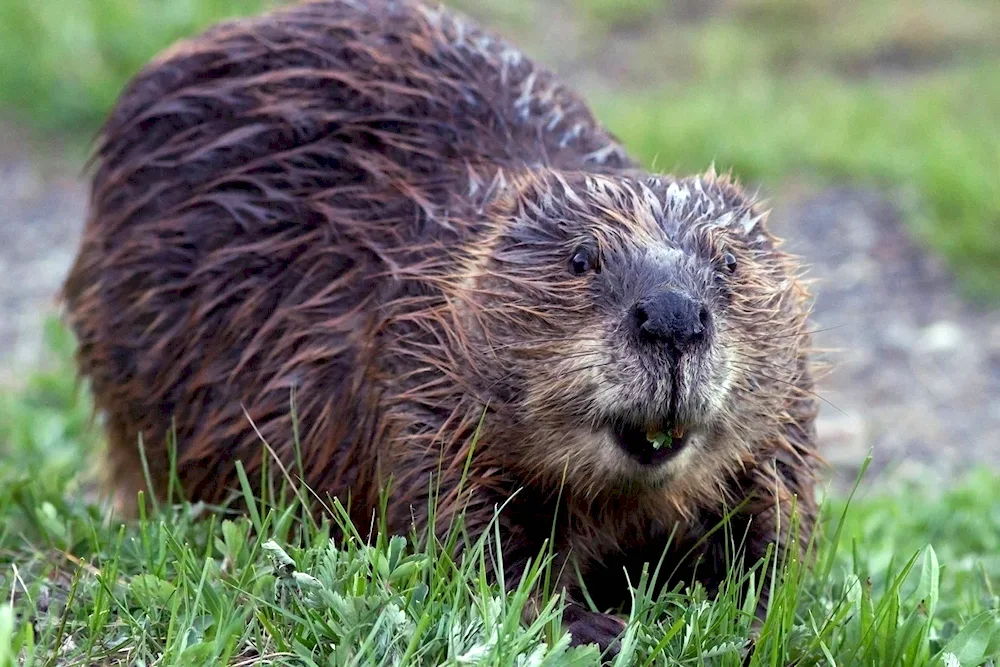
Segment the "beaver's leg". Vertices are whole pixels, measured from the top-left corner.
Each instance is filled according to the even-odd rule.
[[[683,574],[679,578],[697,579],[712,595],[716,594],[732,567],[741,560],[748,569],[758,564],[771,550],[769,563],[756,578],[761,591],[756,610],[758,621],[763,621],[769,605],[770,579],[774,571],[771,566],[777,558],[779,571],[784,559],[803,557],[815,523],[816,509],[811,471],[773,459],[748,472],[741,481],[739,492],[745,500],[733,515],[722,514],[704,520],[703,527],[706,532],[716,529],[704,538],[682,566]],[[718,527],[727,517],[727,527]]]
[[[814,478],[812,470],[798,465],[790,465],[778,456],[771,465],[758,468],[753,475],[755,483],[748,501],[751,508],[750,523],[746,547],[746,563],[749,567],[762,559],[772,544],[772,562],[776,557],[780,568],[784,558],[804,558],[815,525],[817,510],[814,492]],[[765,579],[757,609],[758,619],[762,621],[767,612],[769,601],[771,567],[764,573]]]
[[[578,601],[572,593],[573,587],[567,584],[563,588],[566,603],[562,613],[563,627],[571,634],[571,646],[596,644],[606,659],[612,658],[620,652],[620,637],[626,627],[626,622],[614,615],[591,611]],[[536,544],[533,551],[516,544],[506,543],[503,548],[504,558],[504,583],[508,594],[518,587],[530,562],[534,562],[543,544]],[[529,624],[536,620],[543,604],[542,591],[536,589],[528,600],[522,612],[522,619]],[[557,557],[553,563],[553,569],[558,570],[562,567],[561,559]]]
[[[101,472],[102,489],[108,494],[116,516],[121,519],[133,519],[138,517],[138,493],[143,492],[147,511],[155,501],[165,499],[169,475],[164,459],[168,458],[155,441],[141,439],[134,423],[125,418],[117,411],[105,410],[105,436],[107,440]],[[140,450],[145,447],[145,465]],[[146,468],[151,478],[147,481]],[[152,481],[152,489],[147,482]],[[150,498],[154,493],[157,498]]]
[[[435,505],[434,530],[438,542],[445,543],[453,526],[460,525],[469,542],[458,541],[456,548],[459,552],[486,534],[489,541],[484,556],[487,576],[494,583],[502,582],[506,592],[511,595],[519,586],[529,567],[545,556],[542,551],[551,536],[552,508],[542,501],[534,502],[519,496],[512,500],[504,484],[472,476],[463,483],[447,475],[430,487],[427,482],[430,465],[420,461],[411,461],[406,466],[396,465],[397,469],[411,471],[394,480],[387,523],[396,533],[414,527],[423,535],[430,526],[429,505]],[[596,643],[606,655],[617,653],[618,636],[626,625],[616,617],[589,611],[572,597],[573,580],[557,584],[566,590],[568,604],[563,615],[564,626],[572,634],[572,645]],[[536,620],[543,603],[543,591],[536,587],[523,608],[522,619],[529,624]],[[570,568],[564,566],[564,555],[558,548],[551,566],[553,572],[568,576]],[[494,537],[499,537],[502,563],[502,578],[496,562]],[[434,498],[428,495],[428,488],[434,488]]]
[[[606,659],[615,657],[620,651],[620,638],[626,627],[625,621],[615,615],[593,612],[579,604],[571,601],[567,605],[563,613],[563,621],[572,638],[571,645],[575,646],[591,644],[596,644]]]
[[[496,516],[495,508],[503,506],[507,499],[490,490],[469,488],[462,523],[470,541],[475,542],[485,533],[492,539],[499,534],[502,569],[502,583],[509,596],[520,586],[529,568],[546,556],[542,551],[550,535],[551,519],[543,508],[535,507],[536,512],[530,513],[524,505],[516,503],[508,504]],[[606,657],[616,655],[620,649],[619,638],[626,624],[616,616],[590,611],[574,598],[574,579],[568,575],[573,569],[565,563],[565,555],[557,548],[550,566],[554,575],[561,572],[566,580],[555,584],[564,592],[567,603],[563,612],[563,626],[571,635],[571,645],[596,644]],[[527,625],[535,621],[544,603],[543,592],[537,585],[526,602],[522,612],[522,619]],[[495,583],[499,583],[500,578],[495,559],[490,557],[495,545],[488,542],[485,556],[487,576]],[[444,527],[438,524],[439,540]]]

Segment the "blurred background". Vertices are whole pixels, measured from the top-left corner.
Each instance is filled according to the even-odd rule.
[[[810,266],[816,298],[816,341],[835,368],[818,391],[824,400],[819,430],[838,485],[851,483],[869,450],[880,478],[946,481],[973,465],[1000,465],[1000,4],[994,0],[454,0],[450,3],[500,33],[584,92],[603,120],[646,165],[661,171],[692,172],[714,164],[729,169],[771,201],[773,227]],[[0,340],[0,442],[17,430],[41,447],[81,420],[84,409],[49,406],[73,382],[65,333],[45,321],[55,312],[53,297],[74,254],[85,210],[86,192],[82,171],[88,143],[126,80],[160,48],[224,17],[257,12],[276,3],[259,0],[76,0],[72,3],[0,0]],[[44,385],[16,395],[39,368],[56,368]]]

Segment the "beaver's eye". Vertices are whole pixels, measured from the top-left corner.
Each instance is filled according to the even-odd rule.
[[[727,272],[732,273],[736,270],[737,265],[737,261],[735,256],[731,253],[728,252],[723,255],[723,263],[724,267]]]
[[[592,270],[597,271],[597,263],[594,258],[592,251],[584,247],[578,247],[574,252],[571,259],[570,266],[571,271],[576,275],[582,275]]]

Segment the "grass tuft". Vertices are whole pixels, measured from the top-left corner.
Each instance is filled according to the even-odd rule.
[[[89,469],[100,445],[86,425],[87,395],[75,390],[69,370],[70,339],[57,324],[47,329],[54,356],[49,368],[34,375],[22,391],[0,396],[0,578],[5,594],[0,610],[0,664],[312,665],[597,665],[595,647],[571,649],[560,623],[561,599],[547,596],[535,622],[523,625],[520,614],[531,593],[546,587],[548,556],[542,553],[519,588],[508,595],[485,579],[487,561],[500,556],[494,533],[488,533],[457,559],[450,546],[462,527],[453,525],[453,537],[415,549],[419,536],[378,534],[371,544],[362,540],[339,504],[321,524],[304,519],[299,494],[268,490],[264,498],[242,497],[257,512],[241,516],[190,504],[152,506],[140,500],[141,520],[128,526],[107,520],[80,471]],[[763,568],[775,568],[775,560],[734,566],[717,599],[710,599],[702,588],[655,591],[650,585],[652,570],[676,565],[656,562],[633,585],[629,623],[617,665],[772,665],[777,664],[980,665],[1000,655],[1000,503],[997,473],[981,471],[945,493],[913,486],[898,494],[825,501],[823,539],[817,542],[814,567],[788,561],[780,584],[770,591],[771,607],[746,660]]]
[[[127,80],[139,70],[152,55],[176,41],[220,20],[262,11],[275,5],[273,0],[170,0],[166,2],[135,2],[131,0],[81,0],[77,2],[25,2],[18,0],[0,0],[0,103],[15,111],[17,116],[40,128],[91,133],[100,124]]]

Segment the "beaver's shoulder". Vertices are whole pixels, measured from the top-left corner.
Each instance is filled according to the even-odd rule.
[[[105,128],[99,155],[109,165],[123,164],[157,149],[163,166],[183,164],[184,174],[191,182],[267,155],[285,153],[307,145],[326,146],[326,152],[299,156],[337,166],[335,146],[384,149],[388,161],[410,164],[414,174],[428,167],[426,160],[547,165],[559,168],[605,170],[635,166],[615,138],[598,123],[585,102],[547,69],[540,67],[514,46],[454,12],[404,0],[324,0],[298,4],[255,17],[223,23],[162,53],[130,83]],[[386,165],[370,164],[365,167],[376,173]]]

